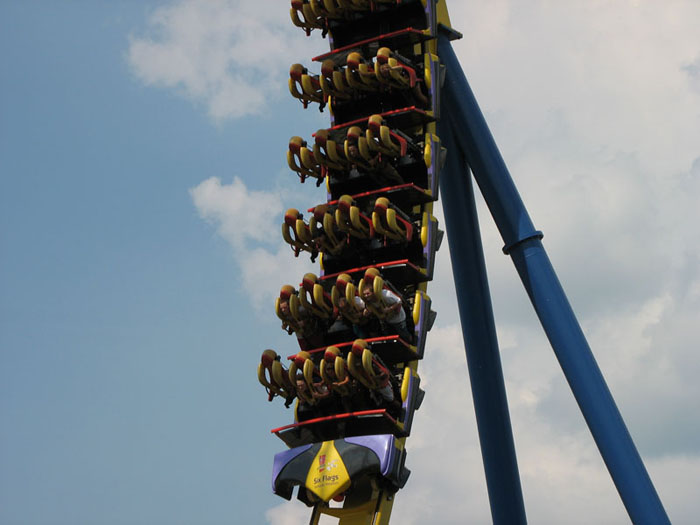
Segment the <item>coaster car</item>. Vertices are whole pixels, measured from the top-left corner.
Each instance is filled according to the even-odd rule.
[[[374,181],[373,186],[396,187],[405,183],[404,174],[433,190],[432,173],[437,172],[434,168],[432,152],[435,148],[435,138],[431,135],[418,135],[410,136],[390,126],[382,114],[374,114],[366,120],[359,121],[364,126],[356,125],[318,130],[314,135],[314,145],[310,148],[302,137],[295,136],[290,139],[287,154],[288,167],[297,174],[303,183],[308,177],[315,178],[318,186],[330,174],[334,181],[327,181],[330,186],[336,181],[349,181],[355,177],[368,176]],[[329,186],[329,191],[336,192]]]
[[[428,100],[420,90],[420,85],[424,80],[418,76],[424,72],[401,55],[387,47],[380,47],[374,57],[367,57],[357,49],[350,50],[343,53],[339,53],[322,61],[321,74],[318,78],[318,85],[313,88],[314,96],[318,87],[325,97],[335,96],[342,100],[361,97],[361,93],[372,92],[380,93],[393,90],[398,91],[408,90],[413,91],[414,98],[423,106],[428,105]],[[299,98],[296,93],[292,91],[293,95]]]
[[[404,486],[411,472],[405,466],[406,453],[402,441],[389,434],[350,437],[297,447],[275,455],[273,467],[272,482],[273,493],[290,500],[295,487],[299,487],[297,498],[309,506],[326,504],[332,500],[344,501],[343,509],[349,510],[378,496],[373,494],[383,490],[391,494]]]
[[[381,433],[389,433],[402,438],[410,433],[413,415],[422,402],[423,392],[420,388],[420,379],[416,371],[416,361],[390,365],[384,363],[380,356],[394,360],[400,355],[386,338],[379,340],[357,340],[306,352],[302,351],[290,357],[289,379],[296,385],[298,399],[295,423],[271,430],[290,447],[345,437]],[[402,358],[416,358],[414,353],[405,348]]]
[[[400,187],[408,183],[412,184],[423,193],[429,192],[427,200],[437,200],[440,166],[444,162],[445,150],[441,146],[439,138],[434,133],[419,133],[407,134],[389,122],[390,115],[383,116],[375,113],[365,127],[354,123],[350,126],[326,129],[324,135],[343,148],[336,148],[340,162],[325,173],[330,176],[328,184],[333,200],[345,193],[356,194],[361,187],[371,191],[393,187]],[[324,165],[324,159],[314,154],[318,162]]]

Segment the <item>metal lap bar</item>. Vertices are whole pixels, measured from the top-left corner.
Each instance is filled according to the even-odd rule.
[[[329,138],[329,134],[327,129],[320,129],[314,135],[315,142],[313,152],[314,158],[320,165],[326,169],[339,170],[345,169],[349,166],[349,162],[345,155],[345,150],[336,141]]]
[[[261,360],[258,366],[258,381],[265,387],[268,392],[268,400],[272,401],[275,396],[287,398],[296,395],[294,387],[289,380],[288,376],[288,372],[279,361],[279,356],[272,350],[264,350]]]
[[[308,373],[307,370],[315,366],[306,352],[300,352],[291,363],[288,372],[289,379],[292,384],[295,385],[296,394],[299,399],[310,405],[315,405],[317,402],[312,393],[313,389],[313,381],[306,377],[312,375],[312,369]],[[307,385],[307,389],[300,389],[297,385],[297,374],[301,369],[305,384]]]
[[[341,252],[347,241],[347,234],[341,231],[336,225],[333,210],[327,205],[320,205],[310,210],[314,214],[309,220],[309,229],[311,240],[310,245],[321,252],[328,253],[335,255]]]
[[[336,278],[341,273],[346,273],[353,275],[363,273],[370,268],[376,268],[385,271],[388,269],[399,267],[405,267],[411,269],[414,273],[419,274],[421,273],[421,269],[413,264],[407,259],[401,259],[399,260],[389,261],[365,266],[343,270],[345,271],[324,275],[320,278],[323,280]]]
[[[337,65],[331,60],[326,60],[322,62],[321,73],[319,80],[320,86],[323,93],[326,97],[334,97],[340,99],[348,99],[353,97],[354,93],[352,89],[346,80],[344,69]]]
[[[360,51],[365,48],[369,48],[372,43],[381,48],[380,42],[387,46],[410,45],[435,38],[423,31],[409,27],[403,29],[383,34],[356,42],[342,47],[337,48],[327,53],[312,58],[312,61],[319,62],[329,59],[340,65],[345,61],[348,54],[353,51]]]
[[[302,183],[304,182],[307,177],[312,177],[318,179],[317,186],[324,178],[321,168],[315,160],[312,152],[308,149],[307,144],[301,137],[295,136],[290,139],[287,154],[287,162],[290,169],[298,174]]]
[[[304,222],[302,214],[294,208],[290,208],[285,214],[282,226],[282,235],[284,240],[291,246],[294,251],[295,256],[298,256],[301,251],[305,251],[309,252],[313,255],[319,252],[311,243],[311,232],[308,225]]]
[[[372,217],[374,228],[379,234],[397,241],[410,242],[413,235],[413,225],[401,210],[393,206],[388,199],[384,197],[380,197],[375,202]]]
[[[293,24],[305,30],[308,37],[313,29],[325,29],[325,20],[314,12],[311,5],[308,0],[292,0],[291,3],[290,16]]]
[[[402,348],[402,353],[406,353],[406,357],[402,357],[398,362],[409,361],[421,358],[416,354],[414,346],[400,338],[398,335],[393,334],[367,338],[363,340],[372,348],[376,345],[387,344],[394,343]],[[351,347],[355,340],[352,340],[309,350],[307,351],[310,355],[315,356],[319,355],[326,351],[330,346],[334,346],[343,351],[347,347]],[[295,355],[287,356],[287,360],[292,360]],[[381,353],[382,358],[385,358],[384,353]]]
[[[375,73],[377,79],[380,83],[401,89],[412,88],[415,86],[418,80],[416,69],[397,59],[391,49],[387,47],[382,47],[377,52],[376,58]]]
[[[406,156],[408,140],[390,129],[380,115],[376,114],[369,117],[365,134],[370,150],[379,152],[394,157],[401,157]]]
[[[337,414],[310,419],[302,422],[287,425],[273,429],[269,432],[277,434],[286,430],[305,426],[327,421],[339,420],[343,419],[365,417],[369,416],[380,415],[396,425],[397,422],[393,417],[387,413],[386,409],[372,409],[374,410],[369,410]]]
[[[370,239],[374,234],[374,227],[370,218],[361,213],[354,200],[349,195],[344,195],[338,200],[338,204],[335,213],[335,220],[339,229],[355,237],[362,239]]]
[[[325,253],[336,254],[340,253],[346,244],[348,239],[348,234],[341,231],[335,221],[335,217],[334,213],[330,213],[327,207],[314,211],[314,216],[310,222],[314,237],[319,242]]]
[[[375,74],[374,65],[371,61],[366,60],[359,52],[353,52],[348,55],[345,72],[346,79],[349,85],[360,90],[373,91],[378,89],[378,81]],[[357,81],[359,78],[359,84]]]
[[[398,193],[402,191],[411,191],[424,197],[424,202],[428,202],[434,200],[428,190],[422,188],[413,183],[406,183],[398,185],[385,187],[377,189],[350,195],[353,200],[358,200],[375,196],[378,197],[382,196],[386,194]],[[331,200],[326,204],[330,206],[337,204],[338,200]],[[306,211],[313,212],[315,208],[310,208]]]
[[[299,292],[299,299],[304,308],[311,312],[318,317],[325,319],[330,318],[333,313],[333,306],[331,300],[330,295],[325,292],[319,283],[318,277],[312,273],[307,273],[304,276]]]
[[[316,102],[323,105],[325,101],[318,76],[309,74],[307,69],[302,64],[293,64],[290,68],[289,88],[291,95],[302,101],[304,108],[307,108],[309,102]]]

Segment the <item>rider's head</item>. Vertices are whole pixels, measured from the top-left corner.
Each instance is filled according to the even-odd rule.
[[[365,349],[368,349],[369,345],[365,340],[361,339],[356,339],[353,343],[351,348],[351,352],[357,357],[361,357]]]
[[[338,348],[334,346],[329,346],[326,350],[324,354],[324,360],[328,363],[334,363],[336,358],[340,355],[340,352]]]

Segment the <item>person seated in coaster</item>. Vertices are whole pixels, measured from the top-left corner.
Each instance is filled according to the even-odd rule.
[[[279,297],[276,300],[276,313],[282,322],[282,328],[290,335],[294,332],[301,350],[308,350],[321,345],[320,336],[318,332],[318,320],[309,313],[300,303],[297,290],[292,286],[287,284],[282,286]]]
[[[346,150],[351,169],[358,173],[361,170],[371,173],[380,183],[387,183],[391,185],[400,185],[404,183],[404,180],[390,161],[392,157],[367,151],[363,154],[361,150],[361,144],[366,145],[367,142],[363,132],[359,126],[353,126],[348,129],[346,142],[347,146]]]
[[[355,377],[357,381],[369,389],[371,399],[379,406],[385,406],[396,414],[401,407],[401,403],[395,395],[392,380],[393,378],[389,369],[378,356],[369,350],[369,345],[364,339],[358,339],[353,342],[348,360],[348,369]]]
[[[371,283],[371,278],[368,284],[368,277],[379,277],[379,273],[375,268],[370,268],[366,273],[364,278],[366,283],[361,292],[362,298],[366,306],[363,315],[367,317],[377,316],[379,318],[383,332],[389,335],[396,334],[408,343],[413,343],[413,338],[407,328],[405,311],[403,307],[403,301],[399,296],[387,288],[383,286],[378,296]],[[368,276],[370,270],[375,272]]]
[[[415,70],[411,67],[400,62],[389,48],[383,47],[378,50],[376,58],[377,67],[375,66],[376,75],[380,82],[387,85],[401,89],[409,89],[415,99],[421,107],[427,108],[429,104],[429,100],[421,90],[421,83],[416,76]]]
[[[352,411],[352,407],[351,398],[356,386],[349,373],[345,361],[341,356],[340,350],[335,346],[330,346],[325,350],[320,369],[321,376],[329,391],[337,394],[342,412],[348,412]]]
[[[302,372],[298,372],[296,375],[296,387],[298,402],[296,408],[296,418],[297,422],[302,422],[316,417],[314,406],[305,400],[305,396],[309,389]]]
[[[332,301],[338,312],[338,321],[344,325],[350,327],[356,338],[362,338],[369,337],[370,320],[363,315],[365,307],[364,303],[357,293],[356,287],[350,275],[346,273],[342,273],[337,277],[336,282],[331,294]]]
[[[329,415],[337,412],[335,405],[335,400],[330,396],[331,392],[329,387],[324,381],[316,364],[309,353],[305,351],[300,351],[293,358],[289,371],[290,378],[296,378],[296,387],[297,397],[303,402],[313,407],[314,417],[319,417]]]

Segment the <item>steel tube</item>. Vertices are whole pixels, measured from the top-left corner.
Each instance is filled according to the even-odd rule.
[[[437,132],[447,150],[447,158],[440,175],[440,188],[465,349],[493,523],[497,525],[519,525],[527,523],[503,375],[474,196],[469,170],[454,141],[448,125],[441,123]]]

